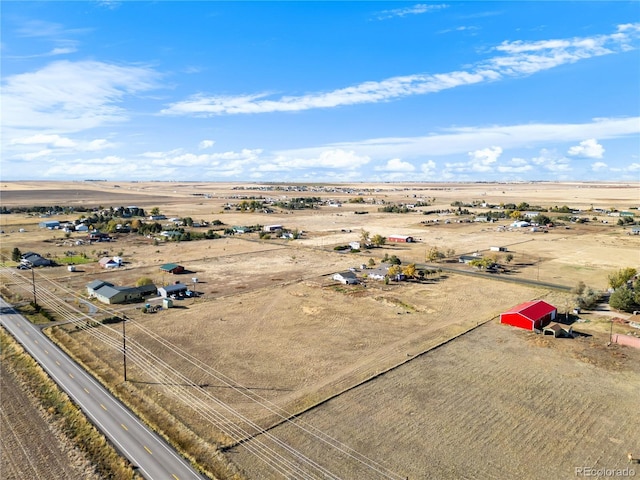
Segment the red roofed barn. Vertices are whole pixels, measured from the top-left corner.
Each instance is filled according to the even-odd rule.
[[[556,319],[557,313],[557,308],[541,300],[537,300],[520,304],[501,314],[500,318],[502,323],[507,324],[528,330],[541,329],[552,321]]]

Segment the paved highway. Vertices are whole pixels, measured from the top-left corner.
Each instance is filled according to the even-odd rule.
[[[179,480],[205,478],[198,473],[161,438],[153,432],[101,385],[74,362],[36,327],[15,311],[5,300],[0,299],[0,324],[19,341],[33,357],[74,401],[103,433],[138,470],[148,480],[172,479]]]

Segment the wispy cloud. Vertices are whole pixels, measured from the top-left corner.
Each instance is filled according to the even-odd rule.
[[[235,96],[210,96],[200,93],[185,100],[171,104],[160,112],[165,115],[184,115],[207,116],[277,112],[289,112],[388,101],[405,97],[433,93],[462,86],[497,81],[506,78],[520,77],[598,56],[612,54],[635,48],[634,44],[640,36],[640,23],[620,25],[613,34],[555,40],[503,42],[492,50],[501,54],[475,64],[467,70],[435,74],[421,74],[393,77],[380,81],[370,81],[328,92],[315,93],[299,96],[282,96],[276,99],[272,93],[259,93]]]
[[[381,11],[374,14],[375,19],[380,20],[384,20],[397,17],[404,17],[410,15],[417,15],[439,10],[449,7],[445,4],[417,4],[412,6],[403,8],[393,9]]]
[[[344,142],[309,148],[278,151],[277,154],[286,157],[305,157],[316,158],[322,151],[337,149],[355,152],[375,159],[404,158],[419,158],[460,154],[468,155],[468,152],[491,151],[490,147],[494,146],[493,152],[497,154],[497,146],[504,151],[515,148],[526,148],[533,145],[546,145],[581,141],[586,137],[610,139],[640,134],[640,117],[624,118],[596,119],[587,123],[561,123],[483,126],[449,128],[420,137],[394,137],[378,138],[355,142]]]
[[[10,76],[2,84],[3,95],[0,100],[3,112],[2,127],[25,132],[32,130],[51,132],[75,132],[114,122],[118,122],[128,118],[129,113],[117,105],[128,96],[157,87],[158,73],[149,68],[138,66],[124,66],[95,61],[72,62],[68,61],[60,61],[51,63],[38,71]],[[13,134],[10,138],[21,135]]]

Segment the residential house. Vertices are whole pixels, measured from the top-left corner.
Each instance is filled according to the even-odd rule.
[[[22,255],[21,260],[21,264],[25,265],[31,268],[34,267],[39,267],[52,266],[53,264],[52,260],[47,259],[36,253],[29,252]]]
[[[343,284],[347,285],[348,284],[358,284],[359,282],[355,274],[356,273],[354,273],[350,271],[345,271],[347,272],[341,272],[334,274],[332,278],[337,281],[338,281]]]
[[[116,268],[120,267],[120,263],[119,263],[112,258],[110,257],[104,257],[99,260],[99,265],[103,268],[107,269]]]
[[[377,268],[367,271],[367,277],[376,280],[383,280],[387,275],[390,264],[385,263],[381,263]]]
[[[95,298],[105,304],[117,304],[140,301],[144,300],[147,296],[157,295],[157,289],[155,285],[151,284],[138,287],[134,287],[116,286],[112,283],[100,280],[95,280],[87,285],[87,290],[90,298]]]

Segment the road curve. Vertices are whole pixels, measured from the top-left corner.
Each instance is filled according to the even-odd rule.
[[[138,470],[148,480],[168,480],[205,479],[196,470],[160,437],[146,426],[128,409],[91,376],[73,361],[34,325],[14,310],[10,304],[0,298],[0,323],[26,350],[44,369],[51,377],[74,401],[94,424]]]

